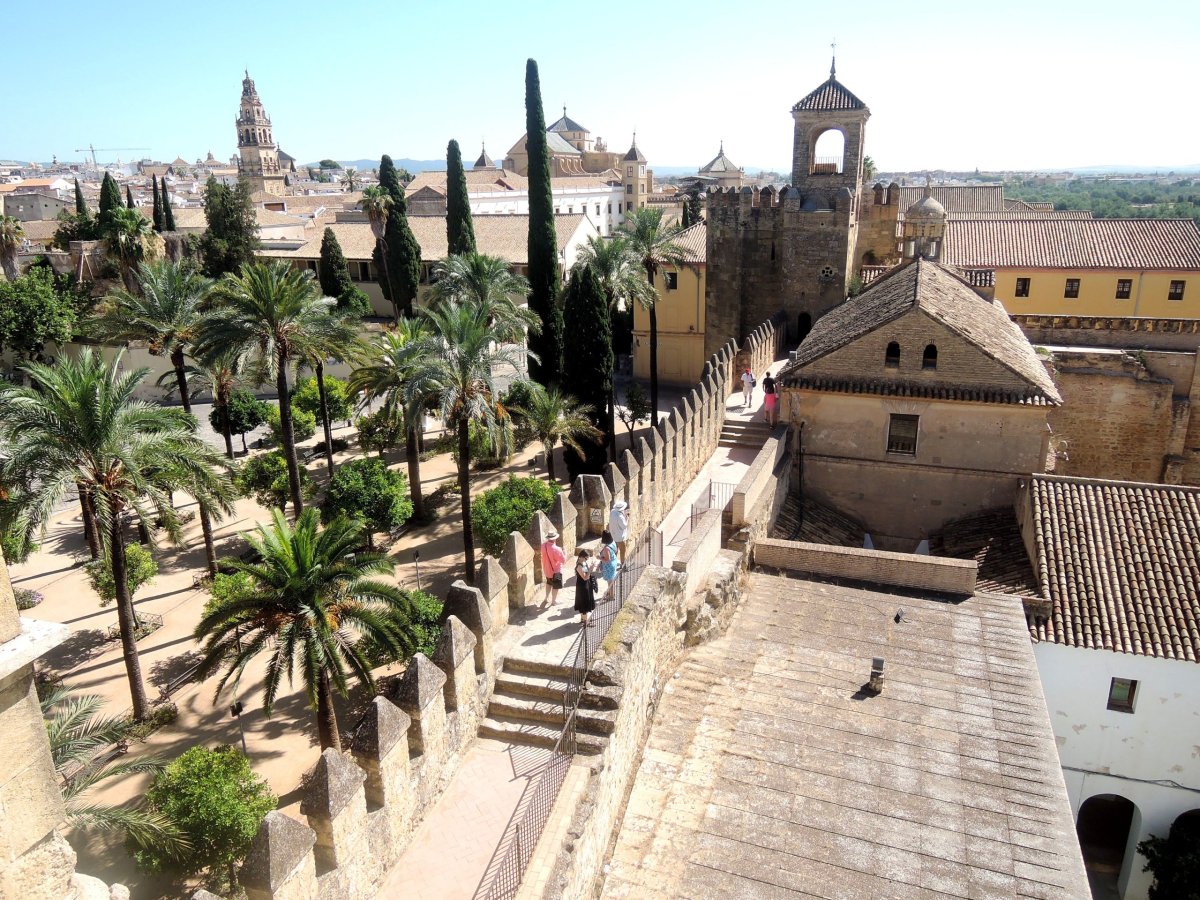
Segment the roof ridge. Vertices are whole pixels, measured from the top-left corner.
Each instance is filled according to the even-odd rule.
[[[1032,473],[1031,477],[1036,480],[1126,488],[1146,488],[1170,490],[1190,494],[1200,494],[1200,486],[1151,482],[1142,482],[1111,479],[1092,478],[1081,476],[1058,475],[1053,473]]]

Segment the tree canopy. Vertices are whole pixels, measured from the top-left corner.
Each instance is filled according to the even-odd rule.
[[[251,186],[247,179],[239,179],[237,186],[231,189],[210,176],[204,192],[204,205],[207,227],[200,239],[200,250],[205,274],[214,278],[238,271],[242,265],[252,263],[255,251],[260,247],[257,222],[251,197]],[[171,215],[168,201],[164,207],[164,219]]]
[[[76,323],[78,298],[66,288],[63,279],[44,266],[32,266],[27,273],[12,281],[0,281],[0,351],[10,351],[20,360],[40,360],[47,343],[65,344],[72,337]]]
[[[530,347],[538,357],[530,362],[530,377],[544,385],[556,383],[560,380],[564,348],[562,310],[559,301],[560,278],[547,140],[537,61],[528,59],[526,71],[526,125],[528,160],[529,220],[528,245],[528,278],[530,285],[529,305],[542,321],[542,332],[530,339]]]
[[[447,147],[447,228],[448,252],[452,255],[461,255],[476,252],[476,244],[470,208],[469,194],[460,147],[456,140],[450,140]]]

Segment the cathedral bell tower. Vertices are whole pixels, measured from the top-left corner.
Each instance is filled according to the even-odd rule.
[[[284,195],[284,176],[279,163],[278,148],[273,138],[271,120],[266,114],[256,90],[254,82],[246,71],[243,83],[239,114],[235,122],[238,135],[238,164],[239,176],[248,178],[254,191],[262,191],[276,195]]]

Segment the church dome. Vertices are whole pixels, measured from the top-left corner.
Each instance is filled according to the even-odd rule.
[[[927,184],[924,197],[909,207],[905,214],[905,221],[929,221],[933,220],[944,221],[947,215],[944,206],[932,196],[932,190]]]

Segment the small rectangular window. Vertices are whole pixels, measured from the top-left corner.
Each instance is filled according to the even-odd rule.
[[[1175,301],[1183,301],[1186,282],[1183,280],[1172,280],[1169,285],[1168,300]]]
[[[633,194],[633,185],[631,184],[627,184],[626,187],[626,192],[629,196]]]
[[[1119,711],[1133,714],[1138,681],[1129,679],[1111,678],[1107,707],[1108,710]]]
[[[1079,297],[1080,279],[1069,278],[1065,280],[1064,298],[1074,299]]]
[[[665,275],[666,290],[676,290],[678,286],[678,273],[674,272],[667,272]]]
[[[887,448],[887,452],[915,456],[918,431],[919,416],[896,414],[892,414],[890,418]]]
[[[1025,278],[1017,278],[1016,282],[1015,297],[1029,297],[1030,285],[1031,279],[1027,277]]]
[[[1127,299],[1131,298],[1132,279],[1118,279],[1117,283],[1115,299]]]

